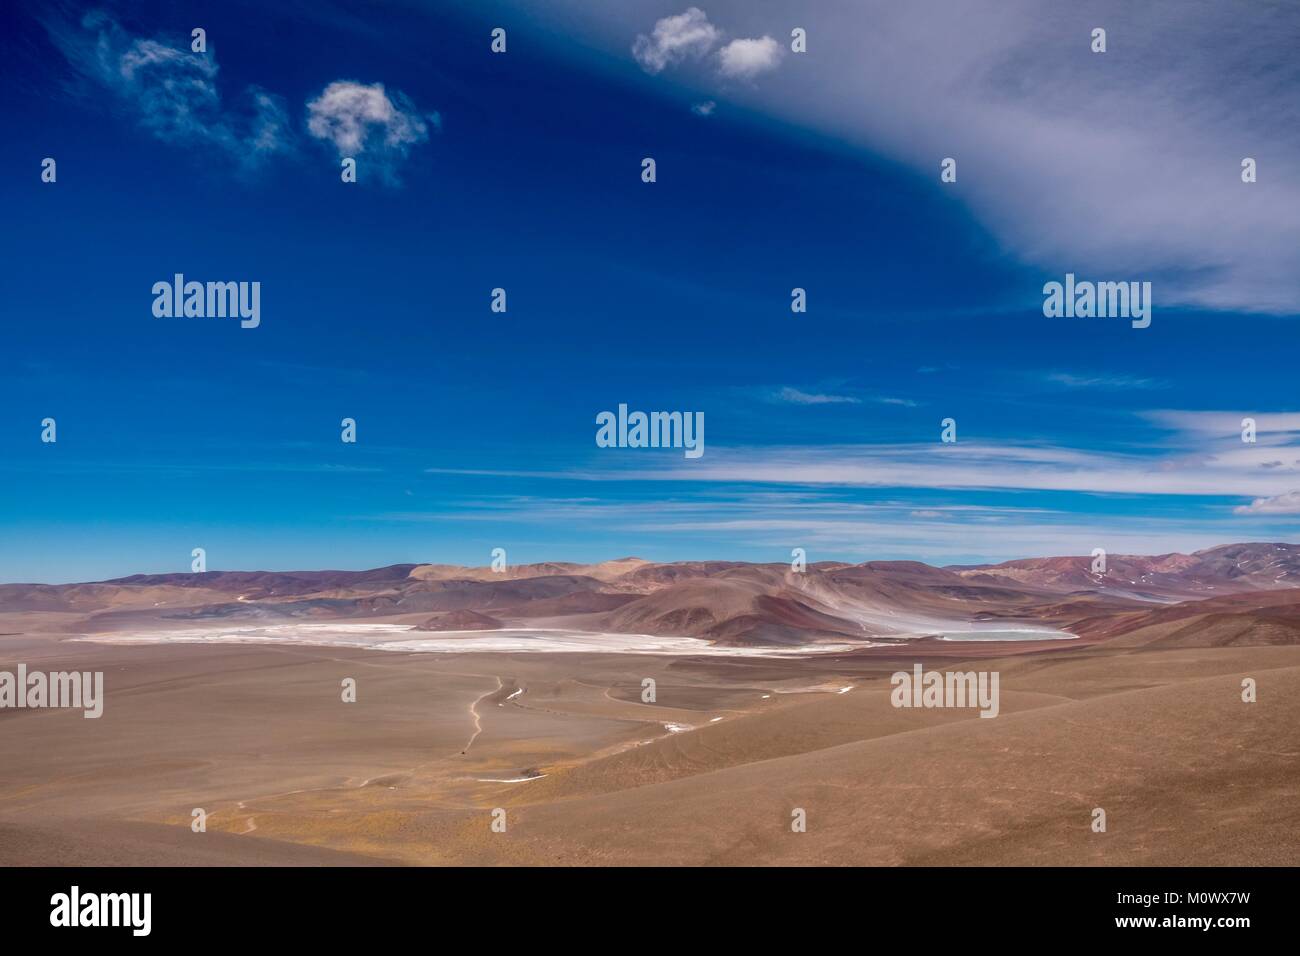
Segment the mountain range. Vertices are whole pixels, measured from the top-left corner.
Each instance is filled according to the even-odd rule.
[[[1029,558],[988,565],[936,567],[913,561],[817,562],[798,572],[786,563],[759,564],[733,561],[650,562],[631,557],[594,564],[551,562],[502,569],[405,563],[364,571],[225,571],[138,575],[90,584],[0,584],[0,611],[50,612],[48,630],[101,632],[152,626],[381,620],[431,631],[470,631],[517,627],[700,637],[721,645],[798,645],[831,640],[889,642],[941,636],[953,630],[1053,628],[1090,640],[1119,638],[1178,643],[1300,643],[1300,544],[1246,543],[1219,546],[1190,554],[1108,555],[1104,573],[1094,569],[1093,556]]]

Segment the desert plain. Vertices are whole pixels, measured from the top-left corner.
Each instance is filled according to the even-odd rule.
[[[0,865],[1294,865],[1300,861],[1300,590],[1300,546],[1250,543],[1190,555],[1114,558],[1105,575],[1090,571],[1090,557],[1037,559],[978,568],[935,568],[910,562],[789,566],[707,562],[521,566],[505,573],[419,564],[362,572],[241,572],[140,576],[90,585],[0,585],[0,669],[103,671],[106,702],[98,720],[71,709],[0,709]],[[994,720],[973,708],[902,709],[891,702],[891,675],[919,664],[927,670],[998,672],[1001,700]],[[205,812],[206,830],[192,828],[196,808]],[[1247,678],[1257,699],[1242,700]]]

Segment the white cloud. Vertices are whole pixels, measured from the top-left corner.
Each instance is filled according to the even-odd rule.
[[[214,51],[199,55],[190,51],[188,38],[149,38],[130,35],[108,14],[94,11],[83,18],[79,28],[55,19],[45,23],[51,38],[75,70],[109,90],[117,100],[154,138],[178,145],[218,146],[245,167],[255,166],[270,155],[288,150],[293,141],[282,99],[258,87],[249,85],[235,107],[224,102],[217,83],[219,70]]]
[[[883,444],[729,447],[713,445],[704,458],[685,467],[671,460],[660,463],[603,460],[601,469],[569,471],[550,475],[579,480],[614,480],[797,486],[808,488],[890,488],[941,491],[1027,491],[1280,500],[1245,506],[1259,513],[1283,514],[1282,507],[1300,482],[1300,434],[1283,428],[1300,425],[1300,413],[1276,412],[1260,419],[1261,429],[1268,423],[1277,431],[1260,433],[1258,443],[1241,442],[1237,413],[1166,411],[1136,413],[1140,417],[1171,430],[1170,437],[1136,453],[964,439],[958,443],[926,442]],[[771,393],[768,398],[802,404],[827,404],[845,396],[821,395],[788,388]]]
[[[1211,446],[1175,449],[1162,454],[1123,454],[1062,448],[981,443],[882,445],[740,448],[715,447],[689,469],[670,464],[663,469],[606,473],[606,478],[757,483],[792,485],[951,490],[1020,490],[1149,495],[1183,495],[1216,497],[1277,496],[1295,487],[1296,473],[1260,467],[1261,463],[1277,457],[1277,447],[1258,447],[1230,439]],[[1300,445],[1290,448],[1300,456]]]
[[[1082,375],[1060,372],[1052,372],[1043,376],[1045,381],[1070,388],[1081,389],[1096,388],[1144,390],[1166,388],[1168,383],[1149,378],[1121,375],[1106,375],[1102,374]]]
[[[1198,549],[1250,537],[1240,521],[1224,520],[1220,514],[1171,518],[1067,514],[1046,509],[928,503],[917,500],[860,500],[822,491],[794,494],[747,492],[727,484],[725,493],[713,498],[639,500],[586,498],[502,497],[494,501],[476,501],[474,510],[448,509],[433,512],[368,515],[369,520],[409,523],[460,521],[480,523],[505,522],[589,529],[596,535],[614,526],[648,544],[664,537],[675,550],[694,535],[711,544],[722,534],[731,546],[758,560],[772,560],[772,555],[788,555],[791,541],[808,547],[818,560],[911,558],[935,563],[1067,554],[1086,555],[1103,540],[1112,554],[1155,554]]]
[[[367,152],[404,156],[412,145],[428,140],[429,122],[419,114],[404,95],[395,91],[390,98],[381,82],[367,85],[352,81],[338,80],[329,84],[319,96],[307,104],[308,115],[307,126],[312,136],[332,143],[341,157],[354,157]]]
[[[720,31],[709,22],[706,13],[697,7],[692,7],[680,14],[666,17],[657,21],[650,36],[641,34],[636,37],[632,49],[635,58],[645,71],[651,74],[658,74],[669,65],[680,61],[689,56],[699,58],[708,53],[721,37]]]
[[[1240,515],[1251,514],[1286,515],[1295,514],[1300,515],[1300,491],[1291,491],[1284,494],[1271,497],[1254,499],[1249,505],[1237,506],[1233,512]]]
[[[751,79],[776,67],[780,61],[782,50],[775,40],[769,36],[755,39],[734,39],[719,50],[719,71],[723,76],[734,79]]]
[[[1271,498],[1287,496],[1300,484],[1300,434],[1284,431],[1262,434],[1255,444],[1244,443],[1235,424],[1241,416],[1227,412],[1139,412],[1139,417],[1178,431],[1140,453],[971,440],[969,435],[956,445],[914,441],[910,444],[729,447],[714,445],[704,458],[685,468],[674,462],[654,463],[652,467],[624,466],[567,475],[582,479],[786,485],[812,488],[902,488],[971,492],[1001,490],[1221,498]],[[1268,416],[1276,429],[1300,423],[1296,412],[1281,412]],[[783,399],[815,404],[817,396],[790,389]],[[1281,502],[1252,506],[1256,511],[1281,514]]]
[[[712,115],[716,108],[716,102],[712,100],[699,102],[692,105],[691,109],[694,114],[703,117],[707,117]]]
[[[296,138],[281,98],[257,86],[248,86],[235,104],[224,102],[218,83],[219,68],[213,49],[203,54],[191,52],[188,38],[136,37],[127,32],[108,13],[92,12],[75,25],[53,17],[44,22],[51,39],[78,72],[111,92],[119,105],[132,113],[142,127],[160,140],[174,144],[221,148],[246,169],[261,164],[268,156],[293,150]],[[312,137],[331,143],[342,157],[364,154],[381,179],[395,183],[394,166],[415,145],[428,139],[430,127],[440,128],[438,113],[421,114],[401,92],[386,92],[382,82],[369,85],[342,80],[330,83],[320,95],[306,104],[308,131]]]
[[[1143,451],[1126,452],[972,440],[969,432],[959,443],[945,444],[935,441],[909,443],[741,447],[712,445],[704,457],[685,466],[672,460],[602,459],[599,467],[551,472],[523,472],[511,474],[589,481],[683,482],[824,489],[925,489],[931,491],[1028,491],[1155,496],[1191,496],[1224,499],[1280,499],[1275,503],[1259,502],[1245,507],[1259,513],[1284,514],[1280,509],[1300,483],[1300,433],[1280,429],[1300,425],[1300,413],[1278,412],[1260,418],[1278,431],[1260,432],[1258,443],[1241,442],[1238,413],[1184,411],[1138,412],[1138,416],[1172,431],[1166,440],[1150,443]],[[845,396],[822,395],[789,388],[768,393],[768,400],[810,405],[830,403]],[[1232,510],[1219,505],[1221,514]]]
[[[777,391],[773,397],[778,401],[796,404],[808,405],[831,404],[860,404],[860,400],[855,397],[830,394],[808,393],[792,387],[787,386]]]
[[[1300,62],[1294,51],[1300,28],[1300,5],[1293,3],[1225,3],[1220,0],[1092,0],[1087,4],[1045,4],[1037,0],[826,0],[805,6],[800,23],[817,44],[779,84],[743,85],[731,94],[742,105],[909,165],[945,196],[965,204],[1009,254],[1048,277],[1071,271],[1088,279],[1152,280],[1157,310],[1176,306],[1300,314],[1300,180],[1293,172],[1300,156],[1300,124],[1294,121]],[[659,0],[592,3],[588,0],[551,0],[547,9],[564,18],[563,42],[571,45],[574,35],[615,50],[653,14]],[[770,4],[743,0],[709,0],[712,18],[742,36],[774,31]],[[959,182],[941,187],[938,162],[945,156],[959,160]],[[1090,52],[1090,30],[1101,24],[1108,29],[1109,52]],[[1246,156],[1258,160],[1258,183],[1242,183],[1240,162]],[[1026,288],[1026,300],[1037,299],[1042,278]],[[692,76],[687,81],[705,90],[713,77]]]
[[[1155,410],[1141,413],[1142,417],[1161,427],[1181,434],[1213,439],[1228,436],[1240,437],[1243,419],[1254,418],[1258,445],[1287,444],[1300,435],[1300,412],[1293,412],[1213,411]]]

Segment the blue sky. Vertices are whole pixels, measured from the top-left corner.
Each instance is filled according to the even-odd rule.
[[[1154,56],[1157,21],[1101,3],[1112,49],[1090,54],[1086,16],[1035,17],[1028,37],[995,18],[987,36],[955,14],[934,32],[883,5],[703,4],[632,2],[613,11],[559,0],[548,5],[409,3],[374,17],[329,4],[8,5],[4,95],[3,366],[0,388],[0,581],[66,581],[188,569],[192,547],[206,548],[209,569],[359,568],[412,560],[484,565],[498,546],[515,562],[614,558],[784,560],[799,546],[814,560],[912,558],[943,564],[1049,553],[1181,551],[1234,540],[1296,540],[1300,514],[1295,204],[1300,154],[1293,135],[1297,69],[1280,55],[1300,13],[1272,22],[1184,24],[1178,43],[1218,37],[1218,57]],[[1140,331],[1121,319],[1045,319],[1041,286],[1065,275],[1154,282],[1154,322]],[[596,448],[595,415],[618,407],[704,412],[706,454],[692,461],[678,449]],[[179,271],[191,279],[260,281],[262,322],[153,317],[151,286]],[[890,49],[962,36],[958,54],[890,58]],[[1260,182],[1240,183],[1239,157],[1259,155]],[[340,182],[342,152],[358,156],[359,183]],[[939,159],[958,157],[958,182],[940,183]],[[789,51],[792,25],[808,29],[808,53]],[[207,54],[189,52],[192,27],[207,30]],[[357,420],[357,444],[339,441],[341,418]],[[1240,441],[1244,415],[1258,419],[1258,442]],[[957,419],[957,444],[938,442],[945,417]],[[790,312],[794,286],[808,290],[808,312]],[[507,29],[507,53],[488,50],[495,26]],[[489,311],[494,287],[507,289],[508,312]],[[57,182],[41,183],[42,158],[57,159]],[[57,420],[57,443],[40,442],[43,418]],[[657,160],[657,183],[640,181],[645,156]],[[859,72],[891,68],[890,83]]]

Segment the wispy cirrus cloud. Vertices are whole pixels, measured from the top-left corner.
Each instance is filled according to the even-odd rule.
[[[1169,383],[1156,379],[1136,376],[1105,374],[1080,374],[1064,372],[1047,372],[1042,377],[1047,383],[1073,389],[1149,390],[1167,388]]]
[[[784,403],[803,405],[845,404],[861,404],[861,399],[852,396],[832,394],[808,392],[793,387],[785,386],[772,393],[772,400]]]
[[[712,445],[704,457],[685,465],[674,459],[634,455],[602,456],[586,468],[570,468],[549,476],[568,480],[674,482],[801,487],[889,488],[940,491],[1012,491],[1067,492],[1097,495],[1181,496],[1272,499],[1292,492],[1300,480],[1300,413],[1283,412],[1260,416],[1258,442],[1242,442],[1239,427],[1241,413],[1164,410],[1138,414],[1172,433],[1164,442],[1154,442],[1139,451],[1114,451],[1008,442],[978,441],[745,447]],[[545,472],[518,473],[543,478]]]
[[[1255,423],[1257,444],[1290,444],[1300,439],[1300,412],[1268,412],[1213,410],[1179,410],[1159,409],[1138,413],[1144,418],[1156,425],[1179,435],[1212,440],[1232,436],[1239,440],[1245,418],[1251,418]]]
[[[877,396],[848,394],[842,391],[827,391],[823,389],[800,388],[792,386],[784,386],[776,389],[762,391],[758,394],[763,400],[780,404],[803,405],[813,406],[820,405],[858,405],[869,403],[889,405],[912,408],[919,407],[919,403],[911,399],[894,396]]]
[[[1260,467],[1277,458],[1278,447],[1250,445],[1229,439],[1210,446],[1176,447],[1159,454],[1127,454],[1077,449],[961,441],[953,444],[854,445],[749,449],[714,447],[690,469],[666,463],[662,470],[641,470],[613,473],[611,477],[687,481],[770,483],[794,485],[955,490],[1024,490],[1136,495],[1237,496],[1272,496],[1290,491],[1296,480],[1296,471]],[[1300,444],[1289,447],[1300,460]]]
[[[792,546],[809,548],[809,560],[855,560],[901,558],[960,563],[1039,555],[1088,554],[1102,544],[1113,553],[1159,553],[1196,550],[1230,540],[1233,533],[1217,515],[1189,520],[1162,518],[1119,519],[1108,515],[1076,515],[1051,509],[995,505],[929,503],[923,507],[901,499],[859,501],[843,497],[844,492],[772,492],[745,490],[743,486],[727,486],[724,494],[701,493],[690,498],[657,495],[640,501],[588,497],[503,496],[459,503],[463,508],[357,516],[358,520],[417,525],[457,522],[508,527],[578,528],[595,535],[617,527],[619,548],[668,540],[676,550],[688,539],[706,543],[724,538],[733,554],[742,553],[752,560],[786,561]]]
[[[1242,413],[1168,409],[1135,413],[1165,437],[1117,450],[972,440],[969,434],[956,443],[929,442],[784,446],[711,446],[703,458],[688,464],[669,457],[631,453],[594,455],[585,466],[525,474],[531,482],[543,477],[600,491],[563,499],[506,500],[443,518],[478,522],[525,523],[580,528],[597,537],[610,527],[651,547],[661,540],[727,541],[733,553],[778,555],[796,545],[839,558],[905,558],[962,563],[1036,555],[1087,554],[1097,546],[1114,553],[1188,552],[1232,541],[1291,537],[1300,509],[1300,412],[1260,414],[1261,440],[1243,443],[1238,426]],[[424,520],[408,514],[390,520]]]
[[[94,11],[86,14],[76,26],[55,18],[45,21],[50,37],[77,73],[108,91],[116,103],[156,139],[170,143],[220,148],[245,168],[258,166],[270,156],[290,151],[294,139],[283,99],[260,87],[248,85],[233,105],[224,99],[218,83],[219,69],[214,52],[192,53],[189,38],[132,36],[108,13]]]

